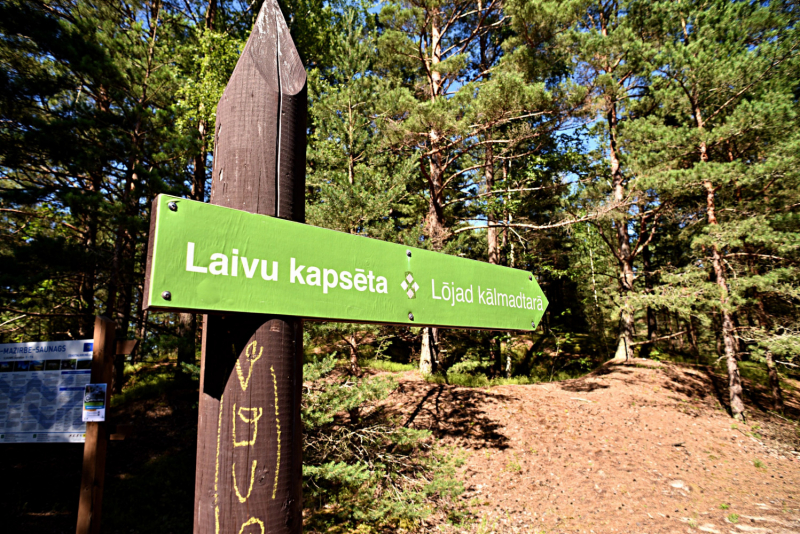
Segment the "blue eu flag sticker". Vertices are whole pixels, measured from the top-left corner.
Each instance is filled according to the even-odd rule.
[[[93,342],[88,342],[90,343],[84,343],[83,347],[83,351],[86,352],[92,352],[93,350]]]

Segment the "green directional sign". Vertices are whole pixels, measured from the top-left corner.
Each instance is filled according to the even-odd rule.
[[[145,290],[147,308],[172,311],[235,312],[285,315],[340,321],[510,330],[533,330],[540,322],[548,303],[536,280],[528,272],[329,230],[272,217],[161,195],[155,200]]]

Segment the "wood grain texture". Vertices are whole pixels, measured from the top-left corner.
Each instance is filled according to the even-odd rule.
[[[237,209],[304,222],[304,200],[307,102],[306,74],[277,3],[268,0],[263,5],[249,39],[218,105],[215,138],[215,154],[210,203]]]
[[[302,384],[302,322],[291,318],[268,318],[258,315],[237,314],[226,316],[207,316],[204,348],[203,383],[201,387],[196,490],[196,532],[217,532],[217,520],[220,533],[237,532],[251,517],[263,521],[266,533],[301,532],[301,445],[300,400]],[[261,532],[255,527],[244,532]]]
[[[107,444],[107,422],[87,422],[86,427],[82,475],[80,490],[78,518],[76,534],[95,534],[100,532],[100,527]],[[98,316],[95,320],[91,374],[91,383],[108,383],[106,405],[110,404],[110,387],[113,370],[113,363],[116,352],[116,324],[106,317]]]
[[[148,235],[148,244],[146,260],[145,277],[143,293],[143,297],[144,301],[143,306],[145,309],[149,308],[150,300],[151,271],[152,265],[152,260],[154,251],[155,237],[156,222],[158,207],[158,199],[157,197],[153,199],[151,204],[149,228]]]
[[[299,534],[302,530],[302,434],[300,411],[302,384],[302,320],[291,317],[274,317],[250,314],[206,315],[204,320],[198,429],[194,533]],[[277,3],[271,0],[264,2],[249,39],[218,105],[211,204],[304,222],[304,204],[307,94],[305,72]]]
[[[116,355],[129,355],[133,353],[137,346],[139,341],[137,340],[118,340],[116,346]]]

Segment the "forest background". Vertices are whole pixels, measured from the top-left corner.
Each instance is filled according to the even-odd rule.
[[[331,371],[330,352],[344,353],[351,376],[358,377],[364,365],[413,364],[432,379],[483,385],[499,381],[533,382],[583,374],[612,358],[670,358],[718,366],[729,378],[731,416],[745,417],[740,373],[759,374],[772,388],[774,409],[781,411],[780,375],[798,368],[800,287],[800,40],[796,1],[660,0],[387,0],[383,2],[281,0],[282,9],[308,73],[309,111],[306,202],[308,224],[532,271],[551,303],[537,332],[524,334],[306,322],[306,350],[309,361]],[[141,308],[150,202],[160,192],[208,202],[216,106],[262,3],[224,0],[54,1],[8,0],[0,8],[0,343],[90,337],[96,313],[115,319],[122,337],[141,340],[131,362],[117,361],[115,390],[120,392],[137,365],[174,359],[177,376],[195,373],[203,320],[194,314],[149,313]]]

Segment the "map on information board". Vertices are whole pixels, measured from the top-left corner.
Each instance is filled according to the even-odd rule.
[[[47,442],[84,442],[86,424],[82,419],[83,403],[85,387],[90,381],[93,341],[89,339],[51,342],[35,342],[12,344],[0,344],[0,443]]]

